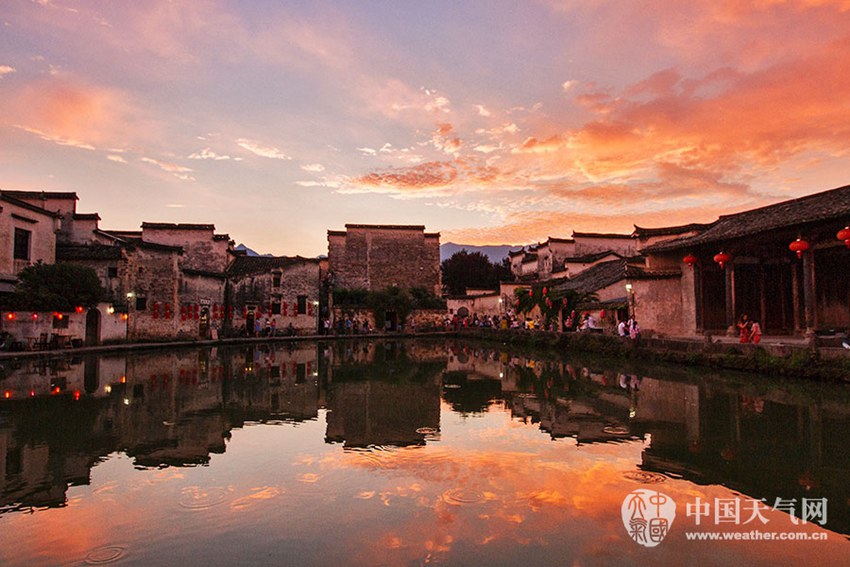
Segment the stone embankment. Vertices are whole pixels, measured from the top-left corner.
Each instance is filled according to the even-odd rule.
[[[594,333],[554,333],[538,331],[497,330],[491,329],[468,329],[460,331],[460,335],[510,345],[522,345],[566,351],[589,352],[607,356],[641,359],[646,361],[667,362],[754,372],[783,377],[850,382],[850,350],[843,346],[840,340],[808,342],[788,337],[772,338],[759,344],[740,344],[727,337],[683,338],[640,337],[635,340],[623,337]]]

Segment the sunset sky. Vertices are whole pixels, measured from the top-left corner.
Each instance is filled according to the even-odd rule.
[[[377,1],[161,0],[144,1],[3,0],[0,10],[0,189],[77,191],[79,212],[99,212],[105,229],[138,229],[142,221],[209,223],[262,253],[313,256],[327,252],[326,231],[352,223],[423,224],[447,241],[471,244],[522,244],[581,231],[630,232],[635,224],[648,227],[711,221],[720,215],[850,184],[850,0],[670,0]]]

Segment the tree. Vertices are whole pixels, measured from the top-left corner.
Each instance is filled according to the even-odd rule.
[[[442,262],[441,266],[442,272],[442,279],[444,288],[450,295],[459,295],[464,294],[467,288],[498,289],[500,280],[510,278],[510,263],[505,261],[499,264],[491,263],[486,255],[479,252],[469,253],[465,248]]]
[[[73,311],[77,306],[94,307],[105,294],[96,272],[91,268],[68,263],[46,264],[40,262],[23,269],[19,274],[16,289],[8,301],[8,307],[19,309],[50,311]]]

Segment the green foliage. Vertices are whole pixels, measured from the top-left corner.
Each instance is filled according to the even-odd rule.
[[[368,290],[360,288],[356,289],[347,289],[335,288],[333,291],[333,301],[334,305],[343,306],[361,306],[366,305],[370,293]]]
[[[18,283],[15,291],[8,301],[7,308],[47,311],[72,311],[76,306],[93,307],[106,295],[95,272],[92,268],[67,263],[45,264],[40,262],[23,269],[18,276]]]
[[[486,255],[479,252],[470,253],[463,249],[442,262],[441,266],[443,286],[447,293],[453,295],[460,295],[465,294],[467,288],[498,289],[500,279],[509,279],[511,274],[509,262],[504,261],[497,264],[491,263]]]
[[[446,300],[437,296],[428,290],[423,288],[410,288],[410,294],[413,300],[415,310],[416,309],[446,309]]]
[[[549,321],[556,319],[561,309],[565,311],[576,308],[578,304],[598,301],[598,296],[594,293],[580,293],[572,289],[559,292],[558,297],[553,297],[552,291],[546,285],[535,285],[529,288],[522,288],[515,290],[515,301],[514,306],[519,313],[529,314],[536,306],[540,309],[541,314]]]
[[[370,292],[367,299],[367,306],[373,310],[376,326],[381,329],[386,321],[385,316],[387,312],[395,312],[399,321],[404,321],[414,307],[414,302],[412,296],[407,290],[396,287],[389,287],[382,291]]]

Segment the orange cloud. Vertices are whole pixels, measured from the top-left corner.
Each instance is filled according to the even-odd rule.
[[[114,89],[100,87],[67,78],[52,77],[28,84],[19,90],[0,97],[7,109],[5,121],[14,120],[17,128],[37,135],[43,139],[57,144],[74,146],[87,149],[123,147],[145,130],[136,116],[136,110],[127,102],[128,96]]]

